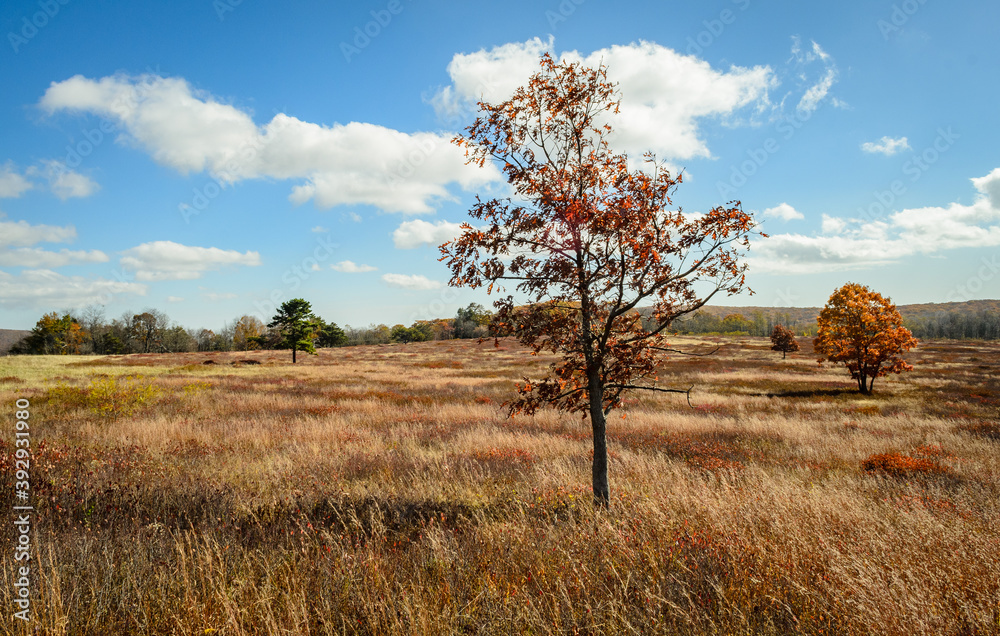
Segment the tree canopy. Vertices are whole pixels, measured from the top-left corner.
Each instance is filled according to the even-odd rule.
[[[818,317],[818,334],[814,341],[814,350],[824,357],[819,362],[826,360],[836,363],[844,363],[857,383],[860,393],[871,393],[875,378],[913,369],[900,355],[917,344],[910,331],[902,326],[902,317],[891,300],[859,283],[847,283],[834,292]]]
[[[550,351],[561,356],[544,378],[526,378],[517,388],[519,397],[507,405],[511,413],[532,413],[544,404],[589,415],[594,439],[593,490],[596,504],[607,507],[611,498],[607,474],[606,416],[629,390],[682,391],[657,385],[657,366],[670,349],[663,334],[672,321],[701,307],[718,293],[734,294],[746,289],[742,255],[756,226],[737,200],[696,215],[685,215],[670,198],[683,179],[647,153],[643,168],[632,168],[626,154],[612,152],[608,143],[619,102],[615,86],[607,81],[606,66],[594,69],[571,63],[558,63],[547,54],[540,60],[541,69],[507,101],[497,104],[479,103],[480,115],[455,142],[466,149],[467,161],[481,166],[493,161],[502,169],[515,196],[476,201],[469,213],[478,225],[463,224],[463,235],[439,248],[452,273],[450,284],[504,293],[511,284],[529,304],[516,303],[512,294],[495,301],[494,330],[511,334],[536,352]],[[651,306],[645,322],[637,309],[642,303]]]
[[[296,361],[296,352],[300,350],[310,353],[315,353],[315,348],[312,339],[316,331],[315,317],[312,315],[311,304],[303,299],[298,298],[284,302],[272,319],[268,326],[277,329],[282,336],[282,345],[292,349],[293,357],[293,365]]]

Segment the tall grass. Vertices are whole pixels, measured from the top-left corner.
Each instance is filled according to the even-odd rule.
[[[34,632],[7,620],[0,631],[13,634],[608,634],[1000,634],[1000,455],[996,437],[998,382],[977,372],[979,366],[1000,363],[1000,346],[934,344],[932,354],[918,353],[916,372],[878,385],[874,396],[858,396],[843,371],[818,366],[808,350],[781,361],[762,338],[728,342],[711,358],[669,360],[663,370],[664,382],[696,386],[693,409],[675,396],[635,395],[609,423],[613,509],[602,513],[591,506],[589,426],[577,417],[550,412],[507,420],[497,406],[511,396],[511,380],[541,373],[547,360],[532,358],[511,343],[493,346],[451,342],[325,350],[292,366],[280,355],[253,351],[261,366],[232,365],[229,355],[184,354],[38,362],[28,359],[0,359],[0,384],[4,401],[31,398],[35,520]],[[0,473],[12,484],[12,443],[0,442]],[[4,581],[13,581],[13,553],[0,553]],[[108,393],[118,413],[93,408]],[[12,607],[11,585],[2,585],[0,603]],[[0,491],[0,504],[13,505],[10,488]],[[697,348],[707,341],[687,339],[680,344]]]

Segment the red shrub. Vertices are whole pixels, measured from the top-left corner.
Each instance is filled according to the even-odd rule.
[[[869,473],[879,473],[891,476],[904,478],[916,475],[940,475],[948,473],[950,469],[927,457],[911,457],[892,452],[871,456],[862,462],[862,468]]]

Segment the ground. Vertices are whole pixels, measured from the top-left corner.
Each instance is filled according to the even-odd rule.
[[[660,385],[691,390],[691,405],[679,394],[637,394],[609,418],[612,510],[596,512],[590,502],[590,424],[576,416],[549,411],[508,419],[499,405],[512,397],[513,380],[540,375],[550,360],[532,356],[513,342],[451,341],[320,350],[292,365],[289,352],[0,358],[0,391],[10,429],[0,436],[1,505],[14,506],[14,400],[30,400],[33,524],[32,624],[40,634],[518,634],[523,633],[1000,634],[1000,343],[927,341],[909,354],[914,372],[876,380],[872,396],[859,395],[844,368],[818,364],[807,341],[784,361],[765,338],[678,338],[672,345],[712,356],[672,358],[664,364]],[[4,549],[0,604],[13,608],[14,552]],[[3,633],[22,633],[20,621],[4,619]]]

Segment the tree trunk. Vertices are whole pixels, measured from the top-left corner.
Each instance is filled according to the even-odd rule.
[[[608,477],[608,461],[606,431],[606,421],[602,405],[604,388],[598,371],[589,371],[588,376],[588,390],[590,402],[590,412],[594,447],[593,451],[592,480],[594,500],[595,506],[607,509],[610,504],[610,497]]]
[[[296,363],[296,347],[294,344],[292,348],[293,356],[293,364]]]

